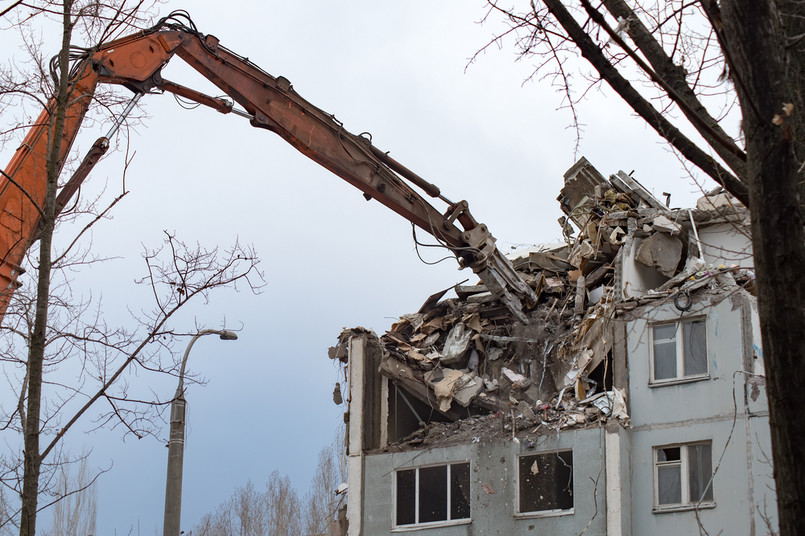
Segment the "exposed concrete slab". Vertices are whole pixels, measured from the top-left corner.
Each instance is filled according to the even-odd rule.
[[[664,233],[656,233],[651,236],[643,240],[637,252],[636,260],[642,264],[657,269],[660,273],[666,277],[672,277],[676,272],[681,259],[683,245],[681,241],[677,238]]]

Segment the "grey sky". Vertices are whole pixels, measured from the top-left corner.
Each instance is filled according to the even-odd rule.
[[[415,311],[429,294],[474,276],[458,270],[453,259],[431,267],[418,261],[407,222],[310,161],[273,134],[253,129],[245,119],[204,109],[184,110],[169,95],[145,97],[144,110],[150,115],[131,137],[129,150],[136,153],[125,180],[132,193],[94,233],[94,249],[100,255],[117,258],[76,281],[103,295],[108,318],[122,318],[128,305],[139,303],[130,282],[141,273],[140,244],[158,245],[163,228],[175,232],[181,239],[209,246],[230,244],[235,238],[254,245],[262,259],[268,285],[260,296],[225,291],[213,294],[209,304],[195,303],[173,326],[190,331],[198,327],[242,329],[239,341],[226,342],[208,336],[195,344],[188,367],[210,382],[189,387],[189,430],[185,460],[183,527],[188,529],[250,478],[260,488],[274,468],[290,476],[300,493],[308,487],[320,448],[331,440],[343,411],[330,400],[338,371],[326,357],[341,328],[359,325],[383,332],[398,315]],[[488,225],[502,250],[560,239],[556,198],[564,171],[583,154],[605,175],[624,168],[657,194],[670,190],[675,206],[688,204],[699,195],[656,135],[631,116],[620,102],[594,91],[579,109],[586,129],[577,154],[568,112],[558,109],[562,97],[546,82],[526,81],[532,65],[516,60],[511,46],[491,49],[468,68],[468,59],[501,28],[497,19],[482,26],[483,2],[466,0],[389,2],[308,0],[304,1],[167,2],[161,12],[187,8],[201,32],[215,34],[226,47],[252,60],[274,76],[285,75],[304,98],[339,118],[352,133],[370,132],[376,145],[442,189],[448,199],[467,199],[476,218]],[[95,465],[113,468],[100,479],[98,535],[161,533],[166,455],[164,442],[151,439],[120,441],[119,431],[72,435],[70,450],[92,446]],[[89,178],[94,187],[120,188],[120,156],[107,159]],[[209,88],[175,59],[164,77],[203,90]],[[167,399],[176,387],[174,378],[152,387]],[[444,254],[425,250],[428,260],[438,260]],[[0,157],[3,167],[12,154],[6,150]]]

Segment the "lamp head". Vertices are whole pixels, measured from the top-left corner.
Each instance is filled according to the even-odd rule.
[[[237,340],[238,338],[237,334],[236,333],[231,331],[225,330],[226,331],[221,331],[219,334],[220,339],[225,340]]]

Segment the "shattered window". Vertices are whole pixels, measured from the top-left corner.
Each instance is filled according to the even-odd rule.
[[[519,457],[518,463],[519,489],[519,513],[560,511],[572,509],[574,504],[573,499],[573,469],[572,451],[563,451]]]
[[[658,381],[671,380],[706,375],[708,370],[706,339],[705,331],[706,327],[704,319],[685,321],[668,324],[661,324],[652,326],[653,351],[652,360],[652,381]]]
[[[464,464],[455,464],[451,466],[451,487],[450,491],[451,505],[451,519],[465,519],[470,517],[470,491],[469,486],[470,480],[469,463]]]
[[[677,504],[682,502],[681,497],[681,468],[680,447],[669,447],[665,448],[657,449],[657,478],[658,504]]]
[[[440,522],[465,519],[470,518],[470,479],[469,462],[396,471],[396,526]]]
[[[655,448],[655,506],[659,508],[672,506],[686,506],[713,501],[712,479],[711,442],[702,443],[659,447]]]

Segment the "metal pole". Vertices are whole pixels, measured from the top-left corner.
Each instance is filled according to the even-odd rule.
[[[165,508],[164,515],[163,536],[180,536],[180,530],[184,444],[185,428],[185,417],[186,401],[184,397],[184,376],[188,357],[191,349],[197,339],[204,335],[217,334],[223,340],[234,340],[238,338],[235,332],[206,329],[200,331],[192,337],[185,351],[181,365],[178,386],[171,405],[170,428],[166,482]]]

